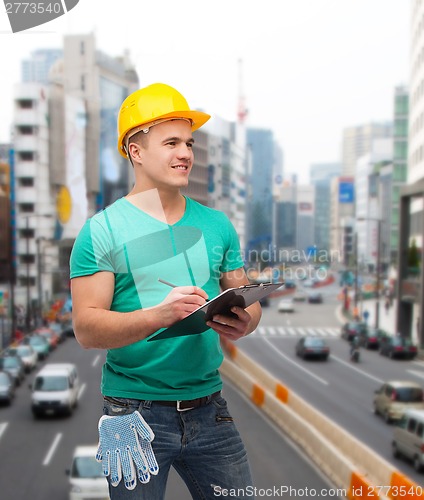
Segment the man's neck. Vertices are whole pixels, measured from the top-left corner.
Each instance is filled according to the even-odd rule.
[[[173,225],[184,216],[186,201],[184,197],[179,191],[171,192],[167,191],[163,192],[156,189],[152,189],[144,191],[137,191],[133,189],[126,197],[128,201],[141,210],[153,217],[167,224]]]

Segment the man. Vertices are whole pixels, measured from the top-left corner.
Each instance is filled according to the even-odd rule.
[[[122,104],[118,118],[118,150],[134,166],[135,184],[130,193],[87,221],[76,240],[71,257],[71,279],[75,336],[83,347],[107,349],[101,387],[104,398],[104,415],[99,422],[99,448],[97,458],[103,462],[103,470],[108,479],[111,499],[144,498],[151,500],[163,499],[169,470],[172,465],[183,479],[194,499],[212,499],[225,489],[243,490],[252,483],[246,452],[221,392],[222,383],[218,370],[223,358],[219,337],[236,340],[255,330],[262,314],[258,302],[245,309],[234,306],[231,317],[215,315],[205,332],[156,341],[147,341],[152,334],[179,321],[224,289],[248,284],[234,227],[223,213],[206,207],[181,194],[181,188],[187,186],[193,163],[193,133],[211,117],[207,114],[190,109],[186,100],[177,90],[165,84],[153,84],[130,95]],[[178,285],[170,290],[163,281]]]

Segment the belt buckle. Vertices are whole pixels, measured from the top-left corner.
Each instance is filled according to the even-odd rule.
[[[176,408],[178,412],[182,412],[190,410],[195,408],[194,406],[186,408],[181,408],[180,404],[184,402],[181,400],[177,400],[177,403]]]

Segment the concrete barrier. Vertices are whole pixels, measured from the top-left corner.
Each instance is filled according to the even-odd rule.
[[[337,424],[319,412],[264,369],[229,341],[222,341],[226,357],[221,368],[222,374],[227,377],[297,443],[301,446],[337,487],[346,489],[347,496],[352,499],[375,497],[396,499],[423,498],[423,488],[415,483],[376,453]]]

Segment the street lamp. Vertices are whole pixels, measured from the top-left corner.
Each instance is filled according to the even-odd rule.
[[[25,232],[24,234],[26,242],[26,305],[25,326],[27,334],[30,330],[31,326],[31,318],[32,314],[30,286],[30,238],[33,234],[33,232],[29,226],[29,221],[30,217],[37,217],[50,218],[53,216],[49,214],[30,214],[21,216],[25,219]],[[38,306],[41,307],[42,298],[41,296],[42,290],[40,268],[40,263],[39,240],[45,239],[41,237],[37,237],[36,241],[37,247],[37,251],[36,255],[37,261],[37,268]]]
[[[379,322],[380,300],[380,289],[381,255],[381,227],[382,221],[380,218],[364,217],[360,217],[356,219],[359,221],[373,221],[377,222],[377,247],[376,270],[376,293],[375,316],[375,328],[378,329],[379,327]]]

